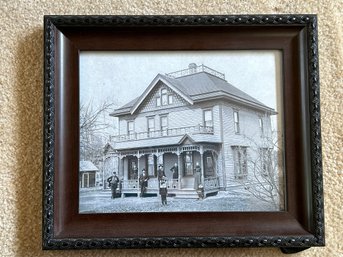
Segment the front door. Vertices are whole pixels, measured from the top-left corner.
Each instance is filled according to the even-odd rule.
[[[181,182],[181,187],[184,189],[193,189],[194,187],[194,178],[193,174],[194,174],[193,156],[193,152],[189,151],[191,152],[184,152],[183,155],[183,176]]]
[[[128,160],[128,177],[129,181],[131,179],[138,179],[138,168],[137,157],[129,157]]]
[[[185,152],[184,157],[184,176],[193,176],[193,152]]]

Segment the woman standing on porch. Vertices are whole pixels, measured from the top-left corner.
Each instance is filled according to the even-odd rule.
[[[194,176],[194,189],[196,190],[198,189],[200,184],[201,184],[201,168],[198,162],[196,164]]]

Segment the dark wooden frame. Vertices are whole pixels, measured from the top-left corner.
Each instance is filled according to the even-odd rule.
[[[295,252],[313,246],[324,246],[324,222],[321,147],[317,38],[317,19],[315,15],[236,15],[234,16],[46,16],[44,26],[45,39],[44,98],[44,167],[43,196],[43,249],[143,248],[166,247],[280,247],[283,252]],[[212,50],[278,49],[283,51],[285,157],[286,171],[287,211],[281,212],[170,213],[148,213],[78,214],[79,120],[79,63],[78,54],[80,50]]]

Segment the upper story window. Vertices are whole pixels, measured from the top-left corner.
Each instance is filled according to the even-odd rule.
[[[153,135],[154,130],[155,132],[155,118],[153,117],[149,117],[147,118],[148,130],[148,137],[152,137]]]
[[[212,127],[213,125],[213,114],[212,110],[204,110],[204,126],[208,127]]]
[[[127,124],[127,133],[130,137],[130,139],[133,134],[134,136],[134,121],[128,121]]]
[[[157,107],[161,106],[161,97],[160,96],[156,98],[156,105]]]
[[[156,98],[156,106],[158,107],[162,105],[162,106],[169,105],[173,104],[174,98],[173,100],[173,95],[169,94],[168,95],[168,90],[166,88],[162,88],[160,91],[160,93]]]
[[[161,92],[161,97],[162,105],[168,105],[168,98],[167,89],[162,89]]]
[[[240,133],[240,129],[239,118],[239,112],[235,110],[233,114],[234,116],[234,129],[235,133],[238,133],[236,134]]]
[[[161,116],[160,119],[160,124],[161,136],[164,136],[168,135],[168,116],[164,115],[165,116]]]
[[[259,126],[261,134],[262,136],[264,133],[264,129],[263,118],[261,117],[259,117]]]

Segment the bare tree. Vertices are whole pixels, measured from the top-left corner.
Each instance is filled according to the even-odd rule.
[[[112,125],[108,120],[109,113],[113,108],[115,103],[105,100],[101,104],[95,105],[92,100],[87,103],[81,103],[80,106],[80,156],[81,160],[90,160],[94,162],[98,161],[99,156],[102,156],[102,152],[104,143],[110,134],[108,130]]]
[[[249,167],[249,175],[244,179],[241,182],[246,190],[250,192],[253,196],[262,201],[272,204],[276,209],[283,208],[284,204],[284,183],[283,168],[282,145],[282,139],[279,133],[273,130],[272,135],[267,136],[263,136],[258,140],[247,137],[253,147],[249,149],[250,152],[247,158],[247,163]]]

